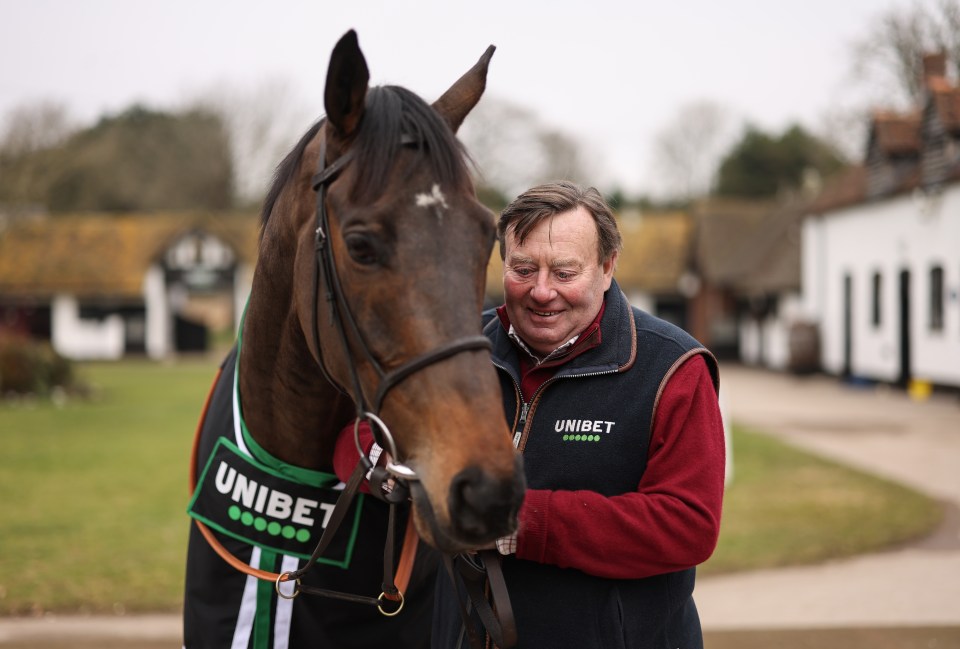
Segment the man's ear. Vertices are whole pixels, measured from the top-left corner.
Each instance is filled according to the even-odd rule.
[[[612,281],[619,255],[619,251],[615,251],[608,260],[602,263],[602,267],[605,280],[605,290],[609,289]]]

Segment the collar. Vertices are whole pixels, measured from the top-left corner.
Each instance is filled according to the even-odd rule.
[[[637,355],[635,323],[636,315],[615,279],[604,296],[604,307],[599,319],[599,328],[589,336],[587,330],[583,331],[569,353],[556,363],[562,365],[558,372],[565,375],[595,374],[621,371],[634,363]],[[485,311],[483,317],[484,334],[493,342],[493,360],[495,365],[513,374],[518,367],[520,359],[529,356],[508,336],[509,320],[498,317],[503,308]],[[602,335],[602,344],[597,343]]]
[[[592,322],[583,330],[542,358],[530,348],[521,337],[509,319],[505,304],[498,307],[496,312],[509,337],[519,349],[523,350],[537,366],[554,361],[560,361],[573,352],[579,341],[589,342],[596,335],[596,339],[592,344],[585,347],[581,352],[600,344],[600,324],[606,305],[605,300],[601,304],[599,311]]]

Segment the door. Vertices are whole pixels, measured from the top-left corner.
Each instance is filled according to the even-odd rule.
[[[845,274],[843,278],[843,364],[842,375],[849,378],[852,374],[852,347],[853,343],[852,334],[852,319],[853,315],[852,308],[852,278],[850,274]]]
[[[911,378],[911,334],[910,325],[911,321],[910,314],[910,271],[905,269],[899,273],[899,345],[900,349],[899,360],[900,368],[899,372],[898,385],[905,388],[909,385]]]

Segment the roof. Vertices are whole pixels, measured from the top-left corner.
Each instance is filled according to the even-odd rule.
[[[727,198],[709,198],[697,203],[693,210],[696,225],[695,246],[695,258],[698,271],[703,278],[713,283],[723,284],[728,282],[739,273],[742,261],[738,259],[744,239],[757,229],[774,207],[773,201],[761,201]]]
[[[930,93],[930,100],[945,130],[954,134],[960,132],[960,88],[952,86],[945,80],[941,83],[931,85],[929,89]]]
[[[811,213],[821,213],[861,203],[866,200],[867,188],[867,168],[863,165],[856,165],[843,170],[826,181],[822,190],[809,207]]]
[[[676,212],[661,213],[645,213],[638,218],[622,218],[620,224],[623,248],[615,273],[618,283],[625,289],[632,289],[652,293],[677,293],[680,278],[686,270],[690,257],[693,232],[693,220],[688,214]]]
[[[202,230],[222,239],[231,246],[240,258],[252,264],[256,257],[258,229],[256,215],[193,213],[153,214],[87,214],[37,218],[15,222],[0,232],[0,294],[24,297],[48,297],[58,293],[67,293],[83,297],[107,297],[113,299],[134,299],[142,297],[146,271],[177,238],[191,231]]]
[[[694,208],[697,227],[695,248],[698,269],[702,277],[710,283],[749,293],[767,293],[798,288],[800,281],[800,251],[799,220],[805,212],[799,199],[779,204],[772,201],[758,201],[714,198],[703,201]]]
[[[875,144],[882,152],[888,155],[917,155],[921,147],[921,140],[920,136],[922,119],[919,113],[900,114],[888,112],[878,112],[874,114],[870,130],[870,142],[871,146]]]

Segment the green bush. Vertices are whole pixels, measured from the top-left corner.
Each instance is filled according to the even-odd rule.
[[[74,386],[74,378],[73,367],[69,361],[55,352],[49,344],[36,341],[20,335],[0,334],[0,397],[11,393],[20,394],[49,395],[55,388],[70,389]]]

